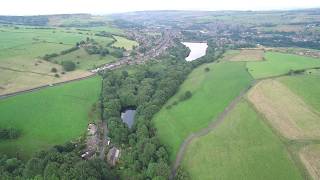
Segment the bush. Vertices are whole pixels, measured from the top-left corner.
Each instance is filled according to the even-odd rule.
[[[74,62],[70,61],[64,61],[63,60],[62,65],[65,71],[71,71],[75,70],[76,65],[75,64]]]
[[[207,66],[205,69],[205,72],[209,72],[210,70],[209,66],[208,68]]]
[[[51,72],[56,73],[57,71],[57,69],[56,68],[52,68],[51,71]]]
[[[192,93],[190,91],[186,91],[182,96],[180,96],[179,100],[182,101],[184,101],[192,97]]]
[[[59,78],[61,76],[58,74],[53,75],[57,78]]]
[[[11,128],[9,129],[0,129],[0,139],[16,139],[20,136],[21,132],[16,129]]]

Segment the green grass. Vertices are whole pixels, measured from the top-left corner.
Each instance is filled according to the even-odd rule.
[[[82,48],[78,50],[52,59],[52,61],[56,61],[60,63],[60,62],[65,61],[71,61],[75,63],[76,63],[76,67],[80,69],[86,69],[84,70],[91,69],[92,69],[98,66],[108,63],[113,62],[117,60],[118,59],[110,55],[104,56],[106,57],[102,57],[99,55],[90,55]]]
[[[197,68],[191,73],[183,84],[177,94],[170,99],[160,112],[156,114],[153,120],[157,129],[157,132],[161,141],[169,147],[170,158],[172,161],[175,157],[180,145],[183,141],[190,133],[198,131],[203,128],[207,127],[229,104],[233,99],[239,95],[241,91],[248,87],[252,79],[245,69],[245,63],[241,62],[224,62],[222,63],[214,63],[203,65]],[[180,103],[170,109],[166,109],[165,107],[179,99],[180,95],[187,91],[191,91],[193,95],[191,99]],[[209,72],[203,71],[207,67],[211,68]]]
[[[305,102],[310,105],[316,110],[320,113],[320,76],[318,75],[300,75],[298,76],[288,76],[280,78],[280,81],[286,85],[292,91],[304,99]]]
[[[133,48],[133,46],[138,46],[138,43],[136,41],[130,40],[120,36],[115,36],[113,37],[117,40],[116,41],[113,45],[114,47],[125,48],[127,50],[132,50]]]
[[[22,131],[22,136],[16,140],[8,140],[0,142],[0,151],[12,155],[16,155],[16,153],[25,158],[29,157],[33,153],[42,149],[44,149],[54,145],[63,143],[79,136],[84,133],[88,122],[88,114],[92,106],[98,99],[101,87],[101,81],[100,76],[88,79],[45,89],[39,91],[28,93],[5,99],[0,101],[0,127],[5,128],[13,127]]]
[[[280,140],[264,122],[262,118],[254,111],[248,103],[243,100],[227,116],[224,122],[214,130],[207,135],[196,139],[190,145],[187,150],[183,161],[183,165],[190,174],[192,179],[225,179],[223,180],[244,179],[249,180],[264,179],[268,180],[273,179],[303,179],[297,167],[290,158],[283,143]]]
[[[282,75],[287,73],[291,70],[307,69],[308,68],[320,67],[320,59],[318,59],[307,57],[289,54],[278,53],[274,52],[266,52],[265,55],[266,61],[256,62],[248,62],[247,65],[248,70],[252,75],[256,79],[274,76]]]

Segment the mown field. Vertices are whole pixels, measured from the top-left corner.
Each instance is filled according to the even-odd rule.
[[[116,41],[113,45],[114,47],[125,48],[127,50],[132,50],[134,46],[138,46],[138,43],[135,41],[130,40],[120,36],[115,36],[113,37],[117,40]]]
[[[273,127],[279,131],[283,136],[289,139],[303,139],[312,138],[310,139],[320,138],[320,117],[318,113],[301,98],[294,93],[283,84],[277,80],[271,79],[260,81],[255,87],[253,87],[248,94],[248,98],[261,113],[266,117]]]
[[[288,76],[282,77],[279,79],[281,83],[285,84],[289,89],[302,98],[309,105],[320,113],[320,74],[316,74],[297,76]]]
[[[187,149],[182,165],[189,173],[192,179],[231,179],[229,180],[238,179],[287,179],[302,179],[299,170],[289,156],[284,145],[281,141],[264,122],[263,118],[258,114],[255,111],[246,101],[242,100],[227,116],[223,123],[207,135],[201,137],[194,140]]]
[[[275,76],[282,75],[289,73],[290,70],[297,70],[311,68],[320,67],[320,60],[318,59],[302,56],[272,52],[267,52],[266,51],[265,56],[266,61],[256,62],[247,62],[247,66],[248,70],[252,75],[253,77],[257,79]]]
[[[315,144],[317,145],[310,145],[306,147],[305,147],[300,151],[299,155],[302,162],[308,171],[310,175],[313,179],[320,179],[320,144]]]
[[[159,113],[156,114],[153,120],[157,129],[157,132],[161,141],[169,147],[170,154],[170,158],[172,161],[175,157],[180,145],[189,134],[197,131],[208,126],[209,123],[215,120],[215,119],[235,97],[239,95],[241,91],[247,88],[251,84],[252,79],[245,69],[245,63],[241,62],[224,62],[220,63],[212,63],[200,66],[193,71],[182,85],[178,93],[169,100]],[[179,97],[187,91],[191,91],[193,95],[191,99],[181,102],[169,109],[165,108],[168,106],[179,100]],[[210,72],[205,72],[205,68],[210,68]]]
[[[94,77],[89,79],[88,79],[48,88],[31,93],[27,93],[6,99],[0,100],[0,127],[5,128],[15,128],[21,131],[22,135],[18,139],[1,141],[0,146],[0,151],[10,155],[15,155],[18,153],[20,157],[24,158],[29,157],[33,153],[57,144],[62,144],[70,140],[81,136],[85,131],[89,120],[88,117],[89,112],[92,106],[98,99],[101,88],[101,77]]]

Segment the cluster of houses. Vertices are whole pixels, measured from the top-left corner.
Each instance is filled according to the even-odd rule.
[[[105,153],[104,150],[104,149],[108,149],[107,160],[108,163],[113,166],[117,164],[115,163],[119,160],[120,156],[120,151],[118,148],[114,147],[112,147],[110,138],[104,136],[102,140],[99,138],[98,129],[98,125],[97,125],[93,123],[90,123],[88,124],[86,142],[86,146],[85,150],[81,155],[82,158],[87,160],[98,156],[96,155],[100,153]],[[103,152],[99,152],[99,145],[101,145],[106,146],[108,146],[100,149],[103,149]],[[107,142],[105,143],[101,143],[101,141],[105,141]]]

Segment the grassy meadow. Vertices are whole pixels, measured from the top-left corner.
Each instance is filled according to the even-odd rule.
[[[264,122],[263,118],[258,114],[255,111],[247,102],[243,100],[228,114],[224,122],[214,130],[208,134],[194,140],[188,147],[182,164],[190,174],[191,179],[222,179],[226,180],[241,179],[254,180],[259,179],[263,180],[276,179],[303,179],[298,169],[290,158],[283,143],[281,141]]]
[[[48,88],[34,92],[20,95],[1,100],[0,101],[0,127],[5,128],[16,128],[22,132],[22,136],[15,140],[5,140],[0,143],[0,151],[10,155],[16,155],[17,152],[23,158],[29,157],[35,152],[49,147],[53,145],[60,144],[82,135],[85,131],[88,121],[88,114],[92,106],[98,99],[101,88],[101,81],[100,77],[95,77],[88,79]]]
[[[284,84],[292,91],[296,94],[300,96],[305,102],[320,113],[320,74],[318,75],[307,75],[289,76],[281,77],[279,80]]]
[[[245,63],[241,62],[223,62],[221,63],[212,63],[203,65],[195,69],[181,86],[177,94],[171,98],[161,110],[161,111],[157,113],[153,119],[160,140],[169,147],[170,155],[170,159],[173,160],[181,144],[190,133],[198,131],[203,128],[207,127],[229,104],[232,100],[238,96],[242,90],[246,89],[251,83],[252,79],[245,69]],[[178,100],[181,95],[187,91],[191,91],[193,95],[191,99],[181,102],[169,109],[165,108],[169,105]],[[206,67],[210,68],[210,72],[204,72]]]
[[[114,56],[108,55],[104,57],[102,57],[99,55],[94,55],[96,54],[90,55],[82,48],[78,50],[72,52],[52,59],[54,61],[56,61],[60,63],[64,61],[71,61],[75,63],[76,64],[76,68],[86,70],[91,69],[93,69],[97,66],[103,65],[104,64],[113,62],[117,60]]]
[[[138,46],[138,43],[136,41],[130,40],[126,38],[119,36],[115,36],[113,37],[117,40],[116,41],[113,45],[114,47],[125,48],[127,50],[132,50],[134,46]]]
[[[266,51],[265,56],[266,61],[256,62],[247,62],[247,66],[248,70],[252,75],[253,77],[257,79],[275,76],[287,74],[290,70],[297,70],[311,68],[320,67],[320,60],[318,59],[302,56],[272,52],[267,52]]]
[[[114,61],[117,59],[109,55],[105,57],[101,58],[97,55],[89,55],[81,49],[55,58],[50,62],[45,61],[40,58],[46,54],[59,53],[64,50],[74,47],[76,43],[86,39],[87,37],[95,39],[95,41],[104,46],[112,42],[113,38],[109,37],[95,36],[95,33],[101,31],[112,32],[116,32],[116,28],[108,27],[102,27],[89,29],[63,28],[38,28],[30,26],[0,26],[0,94],[5,94],[32,88],[39,86],[68,80],[89,75],[91,74],[86,69],[91,69],[102,64]],[[66,60],[70,60],[77,63],[77,67],[76,71],[64,73],[61,65],[52,62],[56,62],[58,63]],[[53,67],[59,71],[55,73],[51,72]],[[120,29],[118,33],[122,32]],[[60,77],[54,77],[58,75]]]

